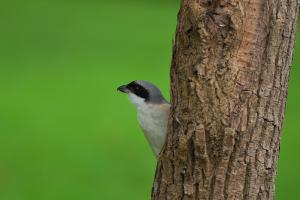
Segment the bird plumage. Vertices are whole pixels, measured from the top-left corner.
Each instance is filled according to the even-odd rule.
[[[137,118],[140,126],[143,131],[146,138],[151,147],[152,150],[156,157],[158,157],[164,145],[166,139],[168,119],[170,110],[170,105],[165,99],[160,91],[156,86],[149,82],[140,80],[138,81],[134,81],[126,85],[118,87],[118,90],[128,94],[130,100],[137,109]]]

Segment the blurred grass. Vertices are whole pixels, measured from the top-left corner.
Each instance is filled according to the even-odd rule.
[[[116,87],[131,80],[140,79],[150,80],[160,86],[168,97],[169,69],[171,54],[171,43],[175,30],[178,4],[170,1],[99,1],[95,0],[83,1],[79,0],[51,1],[28,1],[15,0],[8,2],[2,2],[0,9],[0,93],[0,200],[61,200],[102,199],[106,200],[125,199],[136,200],[149,199],[155,167],[155,161],[136,122],[135,110],[128,102],[125,96],[116,92]],[[277,199],[297,199],[297,187],[300,182],[299,161],[296,154],[300,149],[298,144],[300,129],[297,125],[299,112],[299,84],[295,78],[300,76],[300,71],[296,66],[300,64],[300,44],[295,51],[294,65],[291,78],[285,126],[283,136],[277,183]]]

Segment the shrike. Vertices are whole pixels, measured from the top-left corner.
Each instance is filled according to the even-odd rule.
[[[141,80],[137,80],[125,85],[118,87],[118,91],[128,94],[130,100],[137,109],[137,118],[147,140],[150,145],[153,152],[157,159],[163,147],[166,139],[168,119],[170,111],[170,105],[163,96],[160,90],[156,86],[149,82]]]

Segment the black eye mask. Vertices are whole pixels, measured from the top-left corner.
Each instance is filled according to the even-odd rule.
[[[136,82],[132,82],[130,83],[126,86],[131,92],[140,97],[144,99],[146,100],[144,101],[148,101],[150,96],[148,91],[142,86],[136,83]]]

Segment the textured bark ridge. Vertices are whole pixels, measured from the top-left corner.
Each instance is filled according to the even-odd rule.
[[[276,168],[279,151],[280,134],[282,126],[286,100],[289,75],[295,36],[295,29],[299,3],[295,0],[182,0],[178,20],[171,70],[172,109],[169,124],[169,131],[166,145],[158,163],[152,194],[152,200],[174,200],[205,199],[209,200],[262,199],[273,199]]]

